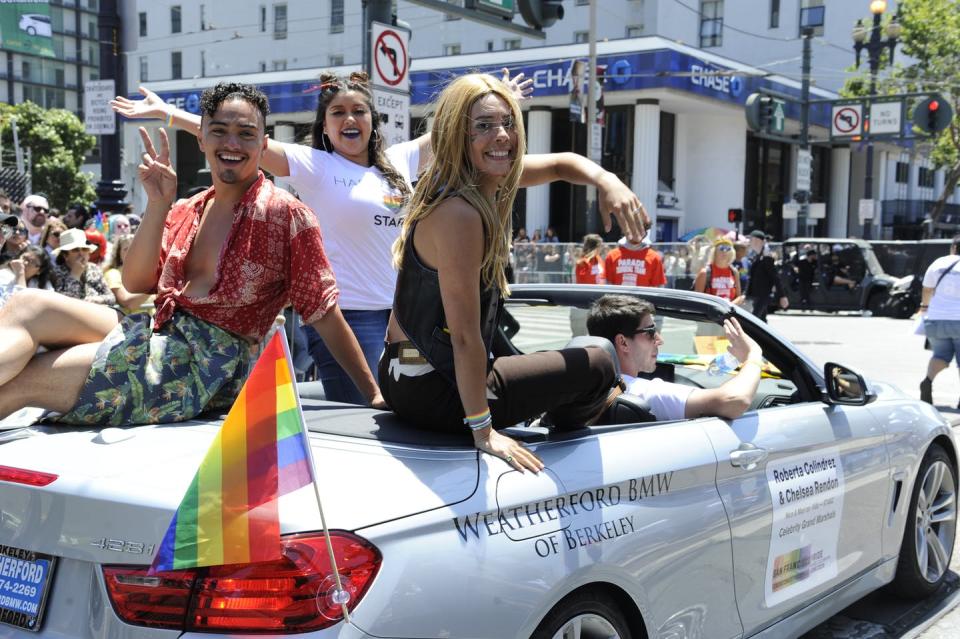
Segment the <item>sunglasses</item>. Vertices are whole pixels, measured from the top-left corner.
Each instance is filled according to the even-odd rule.
[[[724,245],[720,245],[716,247],[716,250],[721,251],[734,251],[733,247],[725,244]]]
[[[654,325],[655,326],[640,327],[632,331],[627,337],[632,337],[638,334],[644,334],[653,339],[659,332],[658,328]]]
[[[54,231],[49,234],[49,237],[59,238],[61,234],[61,232],[59,231]]]
[[[502,127],[508,134],[514,131],[516,127],[515,119],[511,116],[507,116],[498,122],[488,118],[482,119],[476,119],[468,118],[472,121],[471,133],[475,137],[483,137],[492,134]]]
[[[17,227],[14,233],[16,235],[18,235],[22,237],[27,237],[28,235],[28,231],[26,227]]]

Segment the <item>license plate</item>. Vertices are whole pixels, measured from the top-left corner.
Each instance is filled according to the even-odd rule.
[[[56,558],[46,554],[0,545],[0,623],[9,625],[31,631],[39,630],[52,578]]]

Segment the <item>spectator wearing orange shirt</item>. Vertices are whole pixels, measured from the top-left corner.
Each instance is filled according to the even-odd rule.
[[[630,243],[623,237],[619,242],[619,246],[607,254],[605,261],[605,272],[607,283],[619,285],[660,287],[666,285],[666,279],[661,254],[651,247],[650,243],[646,241],[636,244]]]
[[[739,272],[732,264],[735,254],[733,242],[726,238],[720,238],[713,243],[711,262],[699,271],[694,282],[694,290],[723,298],[732,301],[740,296],[740,281]]]
[[[589,234],[584,236],[583,240],[582,255],[575,265],[575,282],[579,284],[606,284],[605,271],[605,263],[602,255],[603,243],[601,236],[594,234]]]

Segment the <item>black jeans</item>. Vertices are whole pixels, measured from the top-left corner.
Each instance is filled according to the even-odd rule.
[[[488,370],[487,381],[488,401],[495,429],[512,426],[546,412],[557,429],[569,429],[581,427],[601,411],[616,380],[616,372],[610,355],[604,349],[591,347],[538,352],[530,354],[500,357],[493,360]],[[435,370],[416,375],[406,374],[418,372],[398,363],[396,344],[389,344],[379,363],[379,383],[383,397],[392,410],[414,426],[435,430],[462,430],[465,413],[456,386]]]

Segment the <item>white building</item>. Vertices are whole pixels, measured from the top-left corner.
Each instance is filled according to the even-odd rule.
[[[780,238],[802,232],[834,236],[861,235],[857,205],[863,194],[865,152],[829,142],[829,113],[821,105],[811,115],[814,161],[812,193],[815,202],[827,202],[825,220],[807,220],[811,227],[799,230],[794,219],[783,220],[783,206],[795,189],[796,145],[764,141],[747,130],[743,110],[747,95],[761,88],[799,97],[801,50],[799,19],[801,6],[825,5],[825,22],[813,42],[813,99],[834,99],[853,59],[850,31],[856,19],[869,16],[868,0],[605,0],[598,3],[598,63],[606,65],[603,164],[632,186],[658,221],[658,239],[673,239],[701,226],[727,226],[727,208],[743,208],[748,228],[760,227]],[[225,78],[257,83],[271,96],[271,130],[278,139],[303,139],[313,119],[316,97],[310,91],[321,68],[349,71],[360,67],[363,17],[360,0],[288,0],[280,2],[125,0],[122,7],[128,88],[143,84],[192,111],[202,90]],[[475,69],[494,70],[506,65],[536,79],[537,92],[524,105],[530,151],[586,151],[586,126],[569,121],[571,63],[588,55],[589,4],[584,0],[565,0],[566,17],[547,30],[546,41],[516,35],[399,0],[397,17],[411,26],[412,115],[426,116],[426,103],[449,76]],[[884,202],[883,236],[916,224],[943,181],[943,171],[933,171],[898,146],[875,145],[874,197]],[[519,200],[517,224],[532,229],[554,226],[563,238],[579,238],[585,231],[585,189],[554,185],[530,190]],[[178,168],[187,187],[204,161],[189,135],[180,132],[174,142]],[[798,133],[799,109],[788,108],[787,134]],[[136,149],[135,124],[124,125],[125,149]],[[137,153],[128,153],[124,173],[132,181]]]

